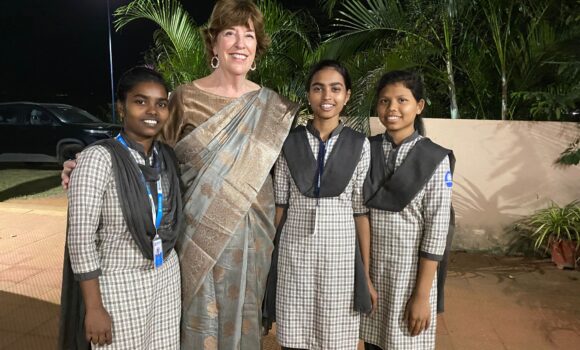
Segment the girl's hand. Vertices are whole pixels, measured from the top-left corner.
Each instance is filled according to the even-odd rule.
[[[378,294],[375,289],[370,279],[367,275],[368,287],[370,294],[372,307],[371,312],[372,313],[376,310],[378,302]]]
[[[404,318],[407,323],[409,332],[410,332],[411,336],[417,336],[423,331],[429,328],[431,319],[431,306],[429,300],[429,295],[425,296],[417,296],[414,292],[408,301],[406,307]]]
[[[103,306],[96,308],[91,308],[86,310],[85,323],[85,336],[87,340],[96,345],[110,345],[112,342],[112,321],[110,316]]]
[[[63,169],[61,173],[61,184],[64,190],[68,190],[69,182],[70,180],[70,176],[74,168],[76,167],[77,163],[76,159],[71,159],[73,160],[68,160],[63,163]],[[77,153],[76,157],[78,158],[79,154]]]

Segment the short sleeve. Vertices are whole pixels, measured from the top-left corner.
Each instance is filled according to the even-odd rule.
[[[275,202],[276,206],[281,207],[287,207],[288,205],[290,186],[290,177],[288,165],[283,153],[281,153],[278,158],[275,165],[274,174],[274,192]]]
[[[86,149],[80,154],[77,165],[71,175],[68,197],[68,226],[67,243],[73,272],[76,280],[86,280],[98,277],[101,273],[99,257],[97,250],[97,232],[100,222],[104,193],[111,181],[112,167],[111,155],[103,146],[94,146]]]
[[[439,165],[426,185],[424,196],[422,200],[423,207],[424,229],[420,251],[420,256],[430,260],[441,261],[444,253],[449,228],[451,204],[452,186],[452,182],[449,159],[450,158],[446,157]]]
[[[370,145],[369,140],[365,138],[363,149],[361,153],[361,157],[358,164],[354,174],[355,177],[352,195],[352,205],[354,216],[366,215],[369,210],[364,204],[363,189],[364,182],[366,178],[370,165]]]

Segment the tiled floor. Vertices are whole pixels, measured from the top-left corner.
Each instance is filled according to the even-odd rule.
[[[559,271],[546,261],[534,261],[517,258],[502,258],[477,254],[454,253],[452,259],[446,294],[447,306],[446,313],[438,321],[437,350],[501,349],[510,350],[578,349],[580,342],[580,273],[576,271]],[[60,296],[61,271],[66,219],[66,200],[61,198],[43,200],[0,202],[0,349],[21,350],[54,349],[56,345]],[[264,341],[264,349],[278,349],[274,336],[270,334]]]
[[[63,199],[55,201],[54,205],[31,205],[27,203],[0,203],[0,349],[55,349],[58,323],[63,244],[64,240],[63,231],[66,221],[66,203]]]

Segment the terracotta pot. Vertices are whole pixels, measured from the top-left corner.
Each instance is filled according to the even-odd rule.
[[[551,249],[551,260],[556,264],[559,269],[569,268],[574,269],[576,266],[576,262],[578,255],[577,242],[568,240],[561,240],[557,241],[555,240],[550,243]]]

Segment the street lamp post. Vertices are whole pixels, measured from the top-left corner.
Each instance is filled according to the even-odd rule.
[[[109,55],[110,78],[111,88],[111,102],[112,122],[116,124],[115,104],[114,85],[113,66],[112,43],[111,19],[110,4],[110,0],[107,0],[107,11],[108,33]]]

